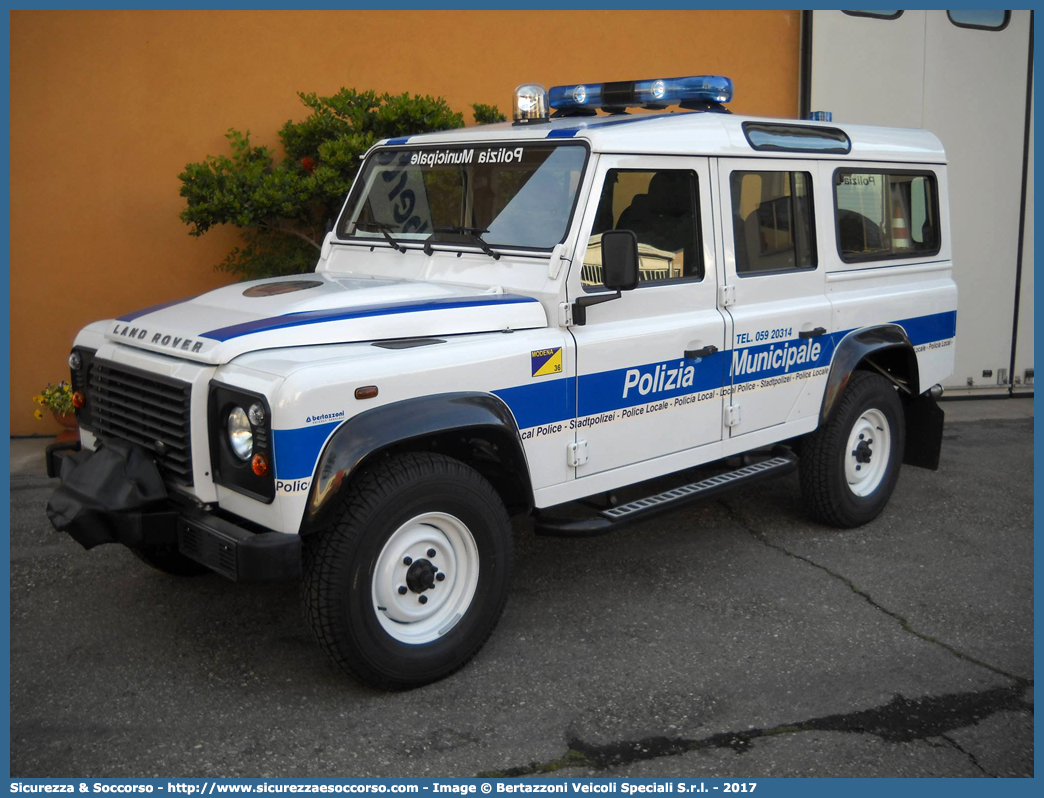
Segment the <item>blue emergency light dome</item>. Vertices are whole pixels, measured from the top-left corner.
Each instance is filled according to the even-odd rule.
[[[547,95],[550,107],[563,114],[593,114],[599,109],[612,112],[619,112],[631,107],[658,109],[673,105],[700,110],[725,110],[722,105],[732,100],[733,84],[729,78],[720,76],[689,76],[681,77],[605,83],[564,85],[552,87]]]

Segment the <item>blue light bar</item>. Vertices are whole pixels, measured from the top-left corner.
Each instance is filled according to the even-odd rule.
[[[573,84],[552,87],[548,94],[550,108],[565,112],[585,112],[592,113],[598,109],[614,110],[630,107],[662,108],[671,105],[706,103],[722,104],[731,101],[733,94],[733,84],[729,78],[720,76],[690,76],[680,77],[592,84]]]
[[[601,106],[602,94],[602,84],[577,84],[566,86],[556,86],[551,88],[548,94],[549,105],[553,110],[574,110],[589,109],[593,112]]]

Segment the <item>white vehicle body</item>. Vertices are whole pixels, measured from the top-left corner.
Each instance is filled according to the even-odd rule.
[[[47,507],[52,524],[85,546],[121,542],[154,568],[178,575],[213,570],[233,579],[303,578],[304,613],[319,647],[347,674],[381,687],[413,687],[453,673],[483,646],[507,600],[513,557],[512,513],[533,513],[539,535],[585,536],[798,469],[803,504],[815,520],[837,527],[861,526],[883,512],[903,464],[938,468],[944,416],[935,401],[954,365],[957,295],[951,258],[945,153],[928,132],[737,117],[724,112],[733,87],[726,77],[692,77],[515,90],[515,123],[382,141],[368,152],[314,273],[239,284],[90,325],[78,334],[69,364],[83,447],[49,448],[47,472],[62,479]],[[706,464],[718,473],[619,505],[614,490]],[[604,492],[607,506],[583,517],[547,509]],[[674,102],[689,112],[625,115],[624,107],[662,108]]]
[[[175,490],[266,529],[293,535],[302,530],[308,498],[324,451],[336,431],[364,412],[407,400],[464,392],[492,396],[509,407],[525,454],[533,508],[546,508],[808,434],[819,426],[834,353],[844,339],[870,326],[899,325],[916,352],[918,395],[945,379],[953,369],[957,290],[952,273],[945,156],[938,139],[925,131],[828,124],[852,140],[849,154],[754,151],[744,132],[744,122],[775,122],[723,114],[693,113],[582,119],[568,118],[520,127],[509,123],[381,142],[377,147],[417,150],[463,145],[481,150],[569,141],[589,150],[565,240],[545,252],[500,247],[497,261],[470,244],[436,245],[429,254],[409,239],[400,253],[382,238],[327,238],[314,276],[273,279],[229,286],[198,297],[92,324],[74,342],[100,360],[187,383],[191,399],[191,480]],[[678,169],[696,174],[703,279],[644,285],[586,311],[586,324],[575,324],[572,303],[586,293],[580,277],[603,183],[613,169]],[[833,176],[838,170],[915,170],[936,180],[940,235],[937,253],[847,264],[838,254]],[[748,277],[738,273],[729,176],[743,170],[798,171],[810,175],[816,267]],[[271,501],[260,500],[214,481],[208,399],[212,381],[264,397],[270,409],[275,490]],[[270,296],[243,296],[254,285],[306,279],[319,285]],[[374,342],[438,338],[430,345],[383,348]],[[684,352],[713,346],[717,353],[687,360]],[[355,399],[360,386],[378,386],[375,398]],[[97,442],[88,422],[81,437],[85,449]],[[801,338],[818,327],[826,334]]]

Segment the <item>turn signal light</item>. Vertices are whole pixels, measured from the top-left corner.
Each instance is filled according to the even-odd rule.
[[[80,391],[74,391],[71,398],[74,408],[79,409],[83,408],[86,404],[86,400],[84,394]]]
[[[369,386],[358,387],[355,391],[355,399],[360,400],[373,398],[378,395],[378,387],[374,385]]]
[[[268,462],[266,456],[259,453],[254,455],[251,462],[251,466],[254,474],[260,477],[265,476],[268,472]]]

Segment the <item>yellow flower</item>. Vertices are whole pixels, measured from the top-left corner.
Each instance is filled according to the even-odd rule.
[[[39,404],[43,404],[44,400],[43,396],[41,395],[37,395],[32,398],[32,399],[35,403]]]
[[[41,420],[42,420],[44,416],[41,410],[38,409],[34,411],[34,415],[36,419]]]

